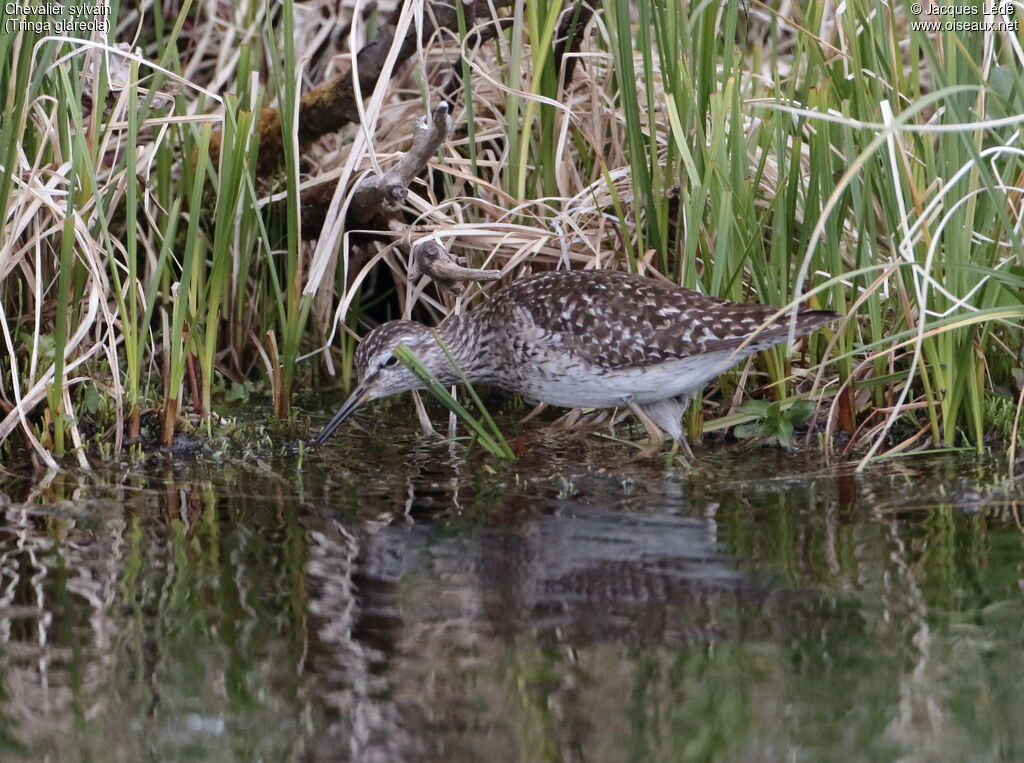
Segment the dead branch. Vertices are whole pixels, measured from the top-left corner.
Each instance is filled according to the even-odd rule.
[[[586,32],[589,23],[595,12],[591,4],[582,0],[577,0],[573,6],[564,10],[560,20],[553,52],[553,59],[556,71],[564,68],[563,83],[566,88],[572,80],[576,65],[579,59],[573,54],[578,53]]]
[[[361,182],[354,192],[348,211],[348,220],[358,224],[365,223],[379,215],[388,216],[398,210],[408,194],[410,184],[426,167],[429,160],[437,151],[451,130],[448,104],[443,102],[433,110],[432,119],[423,116],[418,122],[411,147],[394,166],[382,175],[373,176]]]
[[[348,222],[363,225],[378,217],[387,218],[398,210],[408,194],[408,189],[413,180],[423,172],[427,164],[451,131],[451,122],[448,103],[442,103],[433,110],[432,119],[421,118],[414,133],[412,147],[406,152],[395,166],[383,174],[363,181],[356,190],[348,210]],[[313,239],[320,235],[326,215],[337,185],[336,180],[332,179],[305,190],[301,195],[302,215],[302,236],[306,239]]]
[[[304,94],[300,99],[298,125],[300,148],[323,135],[358,120],[359,116],[351,70],[332,78]],[[395,38],[396,27],[403,5],[399,4],[375,37],[360,50],[357,57],[360,92],[367,96],[375,88]],[[258,125],[260,140],[257,174],[262,178],[275,172],[284,155],[280,113],[276,107],[267,107],[261,112]],[[424,14],[423,41],[428,40],[438,28],[457,29],[456,9],[452,3],[440,0],[431,3],[428,12]],[[402,65],[415,51],[419,42],[415,25],[411,25],[400,46],[393,72],[398,73]],[[489,4],[482,2],[464,2],[463,7],[469,25],[481,14],[489,12]],[[217,133],[212,136],[209,150],[212,161],[217,162],[222,134]]]
[[[464,293],[467,281],[491,281],[499,279],[501,275],[500,270],[481,270],[464,267],[465,258],[456,257],[435,241],[428,239],[418,243],[413,247],[408,277],[412,282],[424,275],[433,280],[441,290],[457,295]]]

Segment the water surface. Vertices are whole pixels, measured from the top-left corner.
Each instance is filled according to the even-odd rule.
[[[444,444],[407,437],[394,443],[356,427],[321,452],[297,458],[272,452],[240,459],[159,456],[142,465],[0,482],[0,759],[39,761],[330,761],[1024,760],[1024,558],[1020,515],[1024,483],[1010,479],[998,459],[919,457],[890,462],[863,474],[817,465],[815,455],[726,447],[701,452],[697,470],[628,463],[629,449],[614,443],[543,443],[509,467]]]

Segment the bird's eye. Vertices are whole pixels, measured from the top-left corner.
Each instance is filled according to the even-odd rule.
[[[398,363],[398,358],[394,355],[390,355],[387,359],[382,362],[382,367],[391,367]]]

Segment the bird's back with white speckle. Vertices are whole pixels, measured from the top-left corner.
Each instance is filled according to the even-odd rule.
[[[521,279],[499,291],[480,310],[492,325],[505,327],[511,341],[526,336],[597,368],[615,370],[642,367],[709,353],[736,349],[777,311],[777,307],[736,303],[704,295],[669,283],[614,270],[553,271]],[[761,330],[756,339],[757,350],[784,340],[788,332],[788,318],[781,318]],[[807,320],[798,317],[797,336],[827,322],[821,316]]]

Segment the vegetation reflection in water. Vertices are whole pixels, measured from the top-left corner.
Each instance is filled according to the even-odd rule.
[[[629,760],[1020,759],[1024,753],[1023,705],[1021,484],[977,461],[906,459],[865,475],[810,471],[797,457],[767,452],[754,458],[732,450],[707,453],[693,475],[630,466],[607,472],[617,450],[600,445],[488,470],[465,463],[442,445],[386,447],[373,464],[354,460],[367,445],[354,436],[329,452],[308,456],[301,471],[288,459],[248,464],[167,463],[118,475],[60,475],[44,488],[10,480],[2,486],[0,757],[30,760]]]

